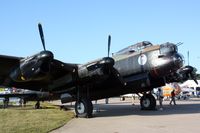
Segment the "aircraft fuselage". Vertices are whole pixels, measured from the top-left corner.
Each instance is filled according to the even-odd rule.
[[[123,80],[123,83],[119,82],[119,79],[114,76],[110,76],[105,74],[105,73],[100,66],[94,63],[99,62],[103,59],[101,59],[82,65],[78,68],[79,75],[78,79],[80,84],[80,88],[81,94],[85,95],[89,92],[90,99],[99,99],[114,96],[116,96],[128,93],[140,93],[152,90],[155,87],[161,86],[165,84],[165,76],[166,76],[178,70],[183,64],[183,60],[181,54],[178,53],[176,45],[169,43],[160,45],[150,46],[137,51],[133,51],[125,50],[115,54],[112,57],[115,63],[114,68],[118,71],[120,75]],[[73,94],[71,95],[76,95],[76,86],[68,86],[67,92]],[[102,75],[104,76],[97,76]]]

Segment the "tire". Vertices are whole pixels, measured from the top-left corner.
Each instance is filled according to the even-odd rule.
[[[149,94],[146,94],[144,97],[143,95],[140,101],[141,109],[144,110],[155,110],[156,108],[156,101],[153,95]]]
[[[91,118],[92,117],[93,109],[93,105],[91,101],[87,99],[81,99],[78,101],[76,101],[75,106],[75,112],[77,117],[84,118]]]

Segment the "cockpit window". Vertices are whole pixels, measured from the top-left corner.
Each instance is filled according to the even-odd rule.
[[[150,42],[148,41],[145,41],[138,43],[130,46],[121,50],[114,54],[117,55],[128,54],[129,53],[138,52],[144,49],[144,48],[154,45]]]

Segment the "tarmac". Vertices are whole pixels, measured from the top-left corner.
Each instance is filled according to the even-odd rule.
[[[141,110],[140,107],[139,100],[135,100],[133,106],[131,100],[132,99],[127,99],[121,102],[119,98],[113,98],[109,100],[109,104],[105,104],[105,100],[98,101],[98,104],[94,104],[94,117],[89,119],[83,118],[75,118],[62,127],[51,132],[52,133],[128,133],[132,132],[139,133],[180,133],[196,133],[200,132],[200,98],[198,99],[196,98],[185,101],[176,101],[177,105],[169,105],[169,101],[163,101],[163,110],[160,110],[158,105],[157,110],[153,110],[149,111]]]

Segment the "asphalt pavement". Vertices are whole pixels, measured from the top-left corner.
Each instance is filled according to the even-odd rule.
[[[135,100],[134,105],[132,105],[131,99],[127,99],[121,102],[119,98],[113,98],[109,100],[109,104],[105,104],[105,100],[98,101],[98,104],[94,104],[94,117],[89,119],[81,118],[75,118],[62,127],[51,132],[54,133],[128,133],[132,132],[139,133],[179,133],[196,133],[200,132],[200,99],[192,99],[185,101],[176,101],[178,105],[169,105],[169,101],[163,101],[163,110],[158,109],[151,111],[140,110],[139,100]]]

